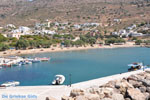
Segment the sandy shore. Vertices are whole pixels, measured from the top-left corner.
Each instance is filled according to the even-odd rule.
[[[78,47],[71,47],[65,48],[67,47],[63,48],[57,47],[45,48],[35,49],[21,50],[9,50],[2,52],[0,52],[0,56],[4,56],[17,55],[31,54],[35,53],[39,53],[52,52],[60,52],[67,51],[82,50],[92,49],[103,48],[114,48],[129,47],[140,47],[133,44],[135,43],[131,42],[127,42],[126,44],[122,45],[114,45],[110,46],[106,45],[101,46],[99,45],[95,45],[92,47],[93,46],[80,47],[76,48]]]

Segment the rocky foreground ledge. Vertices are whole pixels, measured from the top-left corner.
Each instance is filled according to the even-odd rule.
[[[100,86],[95,86],[82,90],[84,89],[73,89],[71,92],[69,98],[68,96],[64,96],[63,95],[62,100],[150,100],[150,72],[148,69],[147,71],[134,75],[129,76],[129,77],[118,80],[111,81],[104,85]],[[48,100],[54,100],[56,99],[50,98],[45,99]]]

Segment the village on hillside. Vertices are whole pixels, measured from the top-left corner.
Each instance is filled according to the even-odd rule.
[[[59,45],[67,47],[78,46],[84,46],[90,44],[91,46],[94,44],[103,44],[107,45],[114,44],[121,44],[130,41],[134,41],[136,45],[137,44],[140,45],[138,44],[144,43],[148,45],[150,43],[149,39],[144,39],[150,35],[150,26],[149,22],[144,22],[133,24],[122,29],[111,31],[113,32],[109,32],[106,30],[102,31],[100,27],[104,27],[103,24],[99,23],[88,23],[76,24],[69,22],[53,22],[48,19],[40,23],[36,23],[35,26],[31,27],[23,26],[16,26],[12,24],[8,24],[5,26],[0,28],[1,34],[1,46],[0,44],[1,51],[4,51],[11,48],[20,49],[44,48],[48,48],[52,45],[54,46]],[[121,19],[113,19],[114,23],[122,22],[121,21]]]

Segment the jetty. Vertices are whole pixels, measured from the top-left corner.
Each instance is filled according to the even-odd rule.
[[[43,61],[48,61],[51,59],[46,57],[40,58],[39,57],[33,58],[28,58],[16,56],[11,56],[13,57],[1,57],[0,60],[0,66],[1,68],[4,67],[20,66],[23,65],[30,64]]]
[[[22,96],[23,95],[27,97],[25,98],[20,99],[23,100],[45,100],[47,96],[48,97],[52,97],[56,99],[57,100],[62,100],[60,99],[64,96],[69,96],[71,91],[71,90],[76,89],[85,89],[96,86],[100,86],[105,84],[109,82],[110,81],[126,78],[132,75],[134,75],[144,72],[143,70],[137,70],[139,71],[128,72],[105,77],[91,80],[87,81],[74,84],[73,83],[71,87],[69,86],[64,85],[58,86],[53,86],[49,85],[45,86],[23,86],[13,87],[1,88],[0,91],[0,100],[4,100],[9,100],[9,95],[14,96],[15,100],[21,100],[16,98],[15,99],[15,95],[17,97],[18,95]],[[3,95],[6,96],[4,95],[8,96],[8,99],[6,98],[4,99],[3,96]],[[149,71],[150,71],[150,69],[145,69]],[[29,98],[30,97],[32,98]]]

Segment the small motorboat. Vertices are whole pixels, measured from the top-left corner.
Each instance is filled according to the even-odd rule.
[[[62,85],[64,82],[65,81],[65,77],[62,75],[56,75],[52,83],[52,85]]]
[[[127,65],[131,68],[128,68],[128,71],[134,71],[139,70],[143,70],[147,68],[148,68],[148,66],[144,66],[143,63],[135,62],[137,63],[134,63]]]
[[[32,61],[32,63],[37,63],[42,61],[36,58],[33,59],[28,61]]]
[[[28,64],[32,64],[32,62],[28,60],[26,60],[25,63]]]
[[[42,58],[34,58],[41,61],[49,61],[50,59],[51,58],[44,57]]]
[[[20,62],[16,62],[18,63],[15,63],[11,66],[21,66],[23,64]]]
[[[1,86],[10,87],[14,87],[20,85],[20,82],[16,81],[10,81],[6,82],[2,84],[1,85]]]

